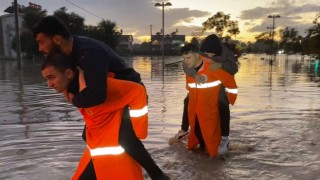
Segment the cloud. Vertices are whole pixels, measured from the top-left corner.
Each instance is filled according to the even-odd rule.
[[[311,26],[316,13],[319,13],[320,6],[317,0],[268,0],[266,6],[252,4],[261,4],[253,1],[243,1],[239,0],[236,2],[232,0],[225,1],[224,5],[218,5],[210,0],[204,1],[198,6],[191,4],[191,0],[187,0],[182,3],[172,1],[174,6],[170,7],[165,7],[165,33],[170,33],[178,29],[178,34],[192,35],[192,33],[200,29],[203,22],[213,15],[213,11],[215,12],[219,10],[227,13],[236,14],[237,18],[231,18],[238,21],[242,25],[239,36],[248,36],[247,32],[261,33],[267,31],[266,27],[272,26],[272,19],[267,18],[268,15],[276,13],[282,16],[276,20],[276,27],[286,27],[284,26],[296,27],[301,33]],[[49,0],[45,1],[41,0],[31,0],[48,10],[48,14],[52,14],[54,10],[64,6],[68,9],[68,12],[74,12],[85,18],[85,23],[89,25],[96,25],[102,18],[110,20],[116,23],[118,28],[123,29],[124,34],[133,34],[135,38],[142,36],[150,35],[150,25],[152,25],[152,33],[159,32],[162,27],[162,9],[153,5],[157,2],[163,2],[158,0],[89,0],[67,0],[61,1]],[[0,7],[6,7],[12,4],[8,1],[0,1]],[[19,4],[28,5],[29,0],[19,0]],[[249,9],[247,7],[255,7]],[[91,12],[91,14],[85,11]]]
[[[277,0],[269,4],[265,7],[255,7],[255,8],[242,11],[239,17],[241,21],[245,21],[244,25],[249,26],[248,31],[251,32],[266,32],[268,31],[267,27],[272,27],[272,19],[266,17],[269,15],[278,14],[282,17],[275,19],[275,26],[279,28],[286,28],[284,27],[296,28],[302,36],[303,36],[306,29],[312,26],[312,16],[315,17],[315,14],[319,13],[320,5],[316,4],[301,4],[301,0],[299,5],[296,1],[288,0]]]
[[[87,1],[83,0],[78,3],[87,8],[85,9],[92,12],[96,12],[97,15],[110,20],[116,23],[118,28],[124,29],[124,34],[135,34],[135,36],[145,36],[146,34],[150,34],[150,25],[152,25],[152,29],[153,33],[161,31],[162,25],[162,11],[161,7],[154,7],[155,2],[144,0],[135,0],[125,1],[113,0],[103,1],[95,0]],[[183,34],[190,35],[194,30],[200,28],[194,25],[199,18],[207,17],[211,14],[205,11],[195,10],[191,10],[188,8],[179,8],[165,7],[165,33],[170,33],[174,31],[178,28],[179,34]],[[101,20],[99,18],[92,16],[86,16],[86,23],[95,25],[96,22]]]

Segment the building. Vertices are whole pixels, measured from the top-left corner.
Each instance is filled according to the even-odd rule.
[[[178,35],[174,33],[172,33],[164,36],[164,50],[165,54],[169,55],[172,54],[176,54],[177,50],[178,51],[182,44],[185,44],[185,35]],[[157,34],[151,36],[151,38],[152,52],[155,54],[161,54],[162,51],[161,50],[162,37],[161,33],[157,33]]]
[[[12,5],[5,9],[4,12],[9,13],[4,15],[0,16],[0,57],[14,58],[18,57],[15,51],[12,47],[13,39],[14,38],[16,34],[15,27],[15,18],[14,9],[14,5],[12,2]],[[23,17],[23,10],[28,7],[26,7],[22,5],[18,5],[18,12],[19,10],[18,17],[18,21],[20,32],[24,29],[22,29]],[[41,6],[38,5],[33,3],[29,2],[29,8],[34,8],[41,9]]]
[[[117,50],[121,52],[128,53],[132,53],[133,49],[133,36],[131,35],[121,35],[119,43],[117,46]]]
[[[14,38],[16,34],[15,27],[15,15],[13,14],[8,14],[0,16],[0,57],[16,58],[17,56],[16,52],[14,51],[12,47],[13,39]],[[21,30],[22,24],[22,14],[17,15],[20,17],[18,19],[19,23],[19,27]]]

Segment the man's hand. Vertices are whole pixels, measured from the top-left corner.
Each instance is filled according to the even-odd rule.
[[[79,72],[79,92],[80,92],[87,87],[86,86],[86,85],[84,77],[84,71],[79,67],[77,67],[77,68]]]
[[[210,71],[214,71],[221,68],[222,67],[222,63],[214,62],[210,65],[209,69]]]
[[[203,75],[197,74],[196,74],[194,78],[195,78],[196,84],[200,84],[205,83],[205,77]]]

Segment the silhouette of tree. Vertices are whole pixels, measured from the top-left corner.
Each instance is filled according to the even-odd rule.
[[[27,7],[23,9],[23,20],[22,27],[20,35],[20,41],[22,56],[31,59],[35,56],[38,57],[43,55],[38,51],[38,46],[33,36],[32,29],[35,24],[42,18],[48,15],[46,10],[42,10],[38,8]],[[14,50],[16,50],[16,39],[17,37],[15,36],[12,41],[11,43]]]
[[[67,8],[65,7],[61,7],[61,8],[55,11],[54,12],[54,16],[59,18],[60,19],[66,24],[70,31],[73,35],[80,35],[84,34],[85,25],[84,23],[85,19],[79,15],[73,12],[71,13],[67,13]]]
[[[320,12],[319,15],[318,13],[313,21],[313,25],[314,23],[313,27],[312,27],[307,30],[308,32],[307,36],[305,37],[310,37],[320,35]]]
[[[301,45],[302,45],[303,52],[306,54],[316,54],[318,59],[320,58],[320,12],[319,15],[318,13],[313,21],[313,27],[309,28],[307,31],[308,34],[307,35],[304,40],[303,40]]]
[[[86,29],[86,35],[93,38],[97,39],[105,43],[110,46],[114,51],[120,40],[120,38],[123,32],[116,27],[116,23],[109,20],[103,20],[99,22],[97,26],[87,26]]]
[[[299,48],[300,43],[299,40],[301,40],[301,35],[300,37],[298,31],[294,28],[285,27],[287,28],[279,30],[279,34],[281,39],[279,45],[280,48],[284,49],[285,53],[292,53],[301,52],[301,48]]]
[[[240,33],[239,27],[238,26],[238,22],[236,21],[230,21],[230,25],[227,27],[230,28],[226,31],[232,36],[233,35],[236,41],[236,35]]]
[[[256,41],[253,45],[253,48],[255,52],[264,53],[272,54],[270,53],[274,52],[274,49],[271,48],[274,47],[272,48],[276,47],[273,45],[277,44],[271,40],[269,32],[264,32],[262,33],[261,33],[256,36],[255,37]],[[273,43],[275,44],[272,44]]]
[[[191,42],[190,43],[198,45],[200,44],[199,41],[200,40],[196,37],[192,37]]]
[[[39,8],[26,7],[23,12],[23,26],[26,30],[31,31],[34,25],[41,19],[46,16],[47,16],[47,11],[45,10],[37,9]]]
[[[226,14],[223,12],[217,12],[216,14],[209,18],[204,22],[202,24],[202,33],[208,30],[213,30],[219,37],[223,37],[224,33],[227,32],[234,36],[240,33],[240,30],[239,30],[237,21],[234,21],[230,20],[230,14]]]

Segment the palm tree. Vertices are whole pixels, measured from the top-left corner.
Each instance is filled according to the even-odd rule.
[[[230,21],[229,28],[227,32],[232,36],[233,35],[236,41],[236,35],[240,33],[239,27],[238,26],[238,22],[236,21]]]

